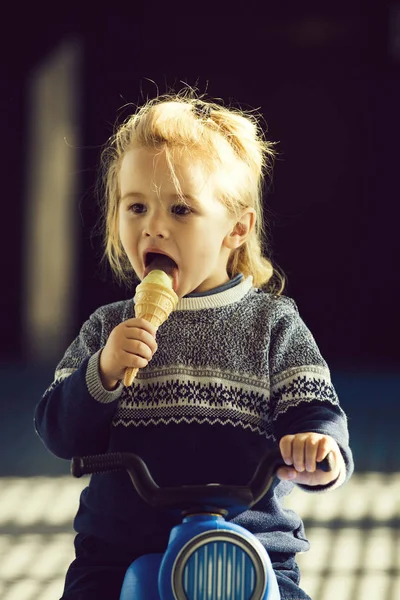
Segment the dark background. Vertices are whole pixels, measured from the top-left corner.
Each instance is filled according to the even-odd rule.
[[[269,139],[279,142],[273,185],[266,200],[268,221],[271,227],[275,260],[288,276],[287,294],[295,299],[328,362],[355,424],[361,423],[371,429],[360,431],[358,443],[372,439],[378,406],[385,402],[394,410],[398,398],[399,332],[398,308],[400,301],[398,274],[400,95],[400,2],[375,2],[357,4],[347,3],[343,9],[302,3],[293,10],[288,3],[265,3],[258,14],[240,8],[233,15],[217,16],[218,6],[195,5],[185,18],[171,7],[145,16],[136,6],[132,13],[106,14],[93,9],[62,7],[55,9],[8,7],[8,16],[1,25],[2,117],[2,215],[1,255],[3,323],[0,346],[4,414],[10,414],[9,407],[23,406],[29,418],[59,357],[48,368],[40,370],[26,360],[22,330],[22,226],[26,195],[27,85],[31,71],[62,40],[74,36],[83,43],[84,57],[81,73],[80,124],[82,144],[80,155],[80,191],[75,200],[79,214],[77,296],[71,341],[83,321],[98,306],[127,296],[128,291],[121,289],[98,267],[102,240],[92,232],[98,216],[94,190],[101,146],[109,137],[120,108],[128,102],[138,103],[157,94],[183,87],[182,81],[213,97],[250,109],[258,107],[267,121]],[[383,436],[387,422],[384,417],[380,429]],[[388,411],[385,415],[390,422],[395,413]]]

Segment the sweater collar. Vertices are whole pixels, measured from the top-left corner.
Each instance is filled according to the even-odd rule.
[[[176,310],[198,310],[222,307],[240,301],[248,292],[252,287],[253,277],[249,276],[233,287],[227,289],[218,293],[213,293],[208,295],[196,296],[192,297],[188,296],[179,300]]]

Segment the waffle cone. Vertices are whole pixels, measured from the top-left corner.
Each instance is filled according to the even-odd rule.
[[[143,318],[153,324],[156,329],[167,319],[178,303],[178,297],[172,288],[167,288],[155,283],[143,282],[137,286],[134,299],[135,305],[135,316],[138,318]],[[138,371],[138,368],[127,368],[124,377],[124,385],[128,387],[131,385]]]

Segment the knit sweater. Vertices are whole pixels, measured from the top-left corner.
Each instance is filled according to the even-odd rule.
[[[338,487],[351,475],[353,468],[352,454],[349,448],[347,422],[330,379],[330,372],[311,333],[301,318],[293,300],[283,296],[275,296],[252,286],[252,278],[239,277],[229,285],[203,294],[193,294],[181,299],[176,309],[157,332],[158,349],[146,368],[140,369],[131,387],[120,386],[110,392],[103,388],[99,374],[99,355],[114,327],[134,314],[133,300],[121,301],[97,309],[85,323],[57,367],[54,380],[37,406],[35,414],[35,428],[48,449],[58,457],[70,460],[73,456],[125,451],[134,452],[143,458],[157,483],[162,487],[216,482],[241,486],[248,482],[265,450],[276,446],[283,435],[311,431],[331,435],[340,446],[346,468],[336,481],[327,486],[303,487],[305,491],[317,492]],[[94,536],[124,548],[133,555],[165,551],[171,527],[180,521],[179,515],[147,506],[134,489],[126,472],[93,475],[81,495],[80,506],[74,522],[75,531]],[[256,535],[268,551],[297,553],[309,548],[300,516],[284,508],[283,499],[293,488],[294,483],[276,479],[265,497],[257,505],[232,519]]]

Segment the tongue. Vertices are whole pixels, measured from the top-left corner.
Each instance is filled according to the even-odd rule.
[[[175,291],[177,289],[178,277],[178,271],[176,263],[172,259],[165,255],[161,254],[152,255],[150,264],[147,267],[145,273],[146,275],[150,272],[156,269],[163,271],[168,275],[170,275],[173,279],[173,287]]]
[[[149,272],[156,269],[161,270],[168,274],[168,275],[172,275],[173,268],[176,268],[176,264],[172,259],[165,255],[159,254],[152,255],[152,259],[147,269]]]

